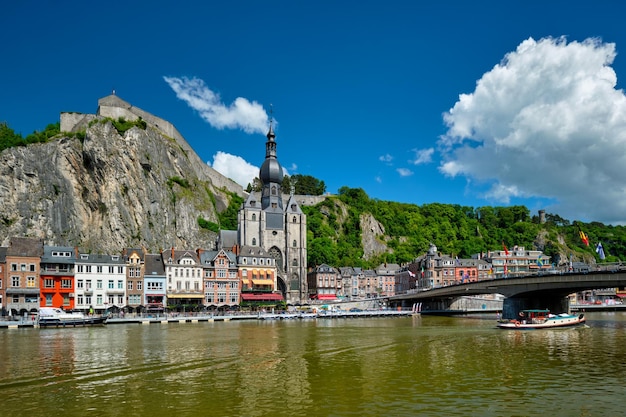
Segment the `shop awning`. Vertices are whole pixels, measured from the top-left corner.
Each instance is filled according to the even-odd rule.
[[[263,294],[249,294],[243,293],[242,292],[241,297],[243,301],[282,301],[283,299],[282,295],[280,294],[273,293]]]
[[[334,294],[317,294],[317,295],[313,297],[320,300],[333,300],[337,299],[336,295]]]
[[[169,299],[200,299],[204,298],[204,294],[168,294],[167,297]]]
[[[273,285],[273,281],[268,279],[253,279],[252,281],[254,285]]]

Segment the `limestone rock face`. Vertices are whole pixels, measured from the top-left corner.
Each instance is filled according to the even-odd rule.
[[[392,253],[393,251],[383,242],[387,237],[385,234],[385,230],[382,224],[376,220],[372,214],[368,213],[363,213],[360,217],[360,226],[362,234],[361,240],[364,252],[364,259],[369,259],[374,256],[384,253]]]
[[[217,209],[223,209],[229,205],[229,195],[222,184],[229,183],[230,192],[241,188],[203,163],[197,155],[153,126],[142,129],[136,126],[120,135],[109,119],[97,116],[97,122],[86,128],[84,141],[69,133],[62,138],[45,143],[7,149],[0,154],[0,237],[4,247],[11,236],[44,237],[46,244],[75,246],[94,252],[117,254],[124,248],[144,246],[151,251],[173,247],[193,249],[212,246],[216,235],[198,227],[198,217],[218,224]]]

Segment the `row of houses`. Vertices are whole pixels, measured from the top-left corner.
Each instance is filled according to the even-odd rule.
[[[284,297],[277,287],[276,260],[259,247],[242,247],[235,250],[168,250],[155,254],[148,253],[144,248],[127,248],[117,255],[82,253],[78,248],[45,245],[42,239],[12,238],[8,247],[0,247],[0,304],[3,315],[23,315],[37,312],[39,307],[48,306],[94,313],[119,310],[156,312],[168,309],[179,311],[196,311],[202,309],[227,309],[245,306],[275,305],[284,301]]]
[[[360,268],[334,268],[325,264],[312,269],[308,274],[308,286],[311,298],[325,300],[341,299],[356,300],[365,298],[386,297],[418,290],[424,290],[438,287],[498,278],[522,276],[553,268],[548,257],[538,250],[528,250],[520,246],[513,247],[510,251],[506,248],[474,255],[471,259],[463,259],[439,253],[435,245],[431,244],[428,252],[407,265],[383,264],[374,270],[364,270]]]
[[[116,310],[157,312],[165,310],[188,311],[274,306],[284,303],[284,290],[278,284],[276,260],[261,248],[252,246],[234,247],[230,250],[185,250],[169,249],[156,254],[148,253],[145,248],[126,248],[118,255],[83,253],[77,248],[47,245],[40,239],[14,237],[8,247],[0,247],[0,304],[3,315],[22,315],[36,312],[39,307],[48,306],[98,313]],[[309,269],[307,276],[309,303],[320,303],[335,300],[357,300],[387,297],[411,291],[508,276],[524,275],[550,266],[549,260],[539,251],[529,251],[517,246],[511,250],[487,252],[466,260],[439,253],[433,244],[428,252],[406,265],[382,264],[374,270],[351,267],[336,268],[325,264]]]

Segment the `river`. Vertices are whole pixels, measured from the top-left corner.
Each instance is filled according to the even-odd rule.
[[[5,417],[142,416],[494,416],[621,416],[626,405],[626,313],[588,313],[587,327],[574,329],[525,331],[508,331],[495,328],[495,318],[419,317],[209,322],[170,324],[111,324],[105,327],[56,329],[0,329],[0,411]]]

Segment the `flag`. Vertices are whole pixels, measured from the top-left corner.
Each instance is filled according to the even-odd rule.
[[[582,241],[586,246],[589,246],[589,242],[588,237],[582,230],[578,232]]]
[[[543,263],[541,259],[542,257],[542,255],[539,255],[537,262],[538,267],[541,267],[539,268],[543,267]]]
[[[408,273],[411,277],[415,277],[415,274],[409,270]]]
[[[602,244],[599,242],[596,247],[596,253],[598,253],[601,260],[603,260],[606,258]]]
[[[502,242],[503,248],[506,256],[510,255],[509,254],[509,253],[508,249],[504,243],[505,242]]]
[[[579,230],[579,234],[582,241],[586,246],[589,246],[589,240],[587,235],[581,230]]]

